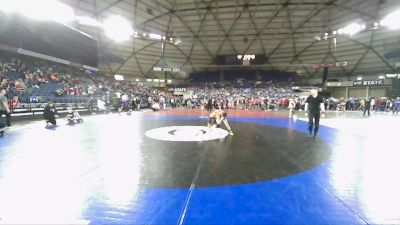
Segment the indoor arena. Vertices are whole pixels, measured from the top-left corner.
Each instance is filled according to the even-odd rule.
[[[153,225],[216,224],[271,225],[400,225],[399,149],[396,145],[400,120],[400,2],[395,0],[42,0],[3,0],[0,5],[0,224]]]

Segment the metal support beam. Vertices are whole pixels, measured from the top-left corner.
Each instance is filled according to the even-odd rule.
[[[197,42],[197,39],[194,39],[194,40],[191,47],[189,54],[189,58],[188,56],[183,64],[183,68],[191,59],[194,47]],[[197,38],[202,29],[204,23],[209,12],[210,11],[206,11],[206,14],[205,12],[204,16],[200,22],[199,28],[196,33],[196,36]],[[195,0],[195,5],[198,10],[198,6],[198,5],[196,1]],[[210,2],[209,4],[210,6],[212,2]],[[199,14],[200,14],[199,11],[196,12]]]
[[[327,3],[323,5],[325,6],[321,7],[319,7],[319,5],[312,10],[311,11],[306,17],[306,19],[299,25],[295,28],[293,32],[296,32],[301,28],[309,21],[320,13],[324,10],[329,7],[331,7],[332,4],[338,1],[339,0],[331,0]],[[286,40],[287,39],[284,39],[280,41],[280,42],[270,53],[267,57],[268,58],[270,58],[283,44]]]
[[[192,29],[179,15],[173,14],[187,29],[193,36],[195,36],[195,32]],[[202,40],[196,37],[193,38],[199,39],[198,40],[201,44],[202,46],[206,51],[208,55],[212,58],[213,58],[213,55],[212,54],[208,49]]]
[[[314,71],[314,74],[313,72],[310,78],[313,78],[319,71],[321,67],[317,69]],[[322,64],[325,64],[326,60],[329,56],[329,54],[326,54],[326,55],[322,61]]]
[[[244,52],[244,53],[247,52],[255,40],[258,38],[262,44],[262,42],[260,36],[261,36],[263,31],[269,26],[274,19],[283,9],[287,7],[286,5],[281,5],[281,7],[275,12],[273,16],[269,17],[269,18],[266,22],[262,27],[261,29],[257,30],[256,36],[252,39],[246,48]],[[265,50],[264,53],[265,54],[266,54]]]
[[[162,56],[160,56],[156,62],[151,66],[147,72],[146,71],[145,77],[149,77],[147,76],[149,75],[152,70],[153,72],[153,68],[159,63],[162,58]]]
[[[100,14],[114,6],[121,2],[126,1],[124,0],[116,0],[116,1],[99,10],[97,11],[96,9],[95,16],[101,15]]]
[[[151,43],[150,43],[137,50],[127,57],[127,59],[116,69],[115,73],[117,73],[126,63],[127,62],[136,54],[153,45],[159,42],[153,42]]]
[[[228,34],[231,33],[237,21],[240,19],[246,8],[246,7],[243,6],[243,7],[239,14],[235,19],[230,27],[228,31]],[[222,47],[224,44],[227,38],[227,36],[225,36],[217,51],[216,52],[215,56],[213,58],[213,62],[215,58],[217,55],[218,57],[219,52],[221,51]],[[251,1],[249,0],[247,0],[246,4],[249,5],[247,4]],[[212,61],[211,64],[213,63]]]
[[[245,2],[245,0],[242,4],[228,5],[221,6],[211,7],[211,10],[218,8],[220,9],[235,8],[247,7],[264,6],[274,6],[277,4],[270,1],[266,1],[261,3],[250,3],[250,1]],[[196,11],[196,7],[192,7],[188,8],[184,8],[174,11],[165,12],[165,13],[158,15],[143,22],[137,25],[141,26],[146,24],[157,19],[161,18],[166,15],[171,14],[175,14],[178,12],[184,12],[188,13],[189,12]],[[315,1],[313,2],[302,2],[301,5],[309,5],[313,6],[318,5],[322,5],[329,6],[333,4],[330,2],[327,2]],[[291,6],[292,5],[296,5],[300,3],[281,3],[281,5]],[[199,8],[199,10],[207,10],[207,7],[201,7],[203,8]]]
[[[102,40],[101,34],[99,30],[97,30],[97,34],[99,42],[99,45],[102,46],[103,50],[104,48]],[[107,62],[107,65],[112,75],[114,75],[114,72],[109,62]],[[96,0],[93,0],[93,4],[95,12],[97,12],[97,4]],[[96,20],[98,20],[98,16],[97,15],[95,16]]]
[[[136,53],[133,56],[136,63],[142,75],[142,77],[145,77],[145,74],[143,68],[138,59],[136,55]],[[135,0],[135,7],[134,12],[135,12],[133,24],[133,26],[134,28],[137,20],[137,10],[138,0]],[[136,42],[136,38],[133,38],[133,52],[136,52]]]
[[[345,37],[347,36],[343,37],[357,44],[361,45],[365,48],[368,49],[374,53],[378,58],[390,68],[391,72],[395,73],[396,71],[396,69],[386,60],[371,46],[366,45],[366,44],[354,39],[350,37]]]

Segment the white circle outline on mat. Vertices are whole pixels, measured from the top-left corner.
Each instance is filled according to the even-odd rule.
[[[153,139],[165,141],[185,142],[202,141],[207,141],[211,140],[222,139],[226,137],[229,133],[225,130],[220,128],[214,128],[210,129],[204,126],[172,126],[168,127],[164,127],[148,130],[145,134],[146,136]]]

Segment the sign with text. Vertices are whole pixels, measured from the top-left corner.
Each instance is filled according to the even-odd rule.
[[[317,68],[315,69],[322,67],[334,67],[337,65],[332,63],[331,63],[329,64],[312,64],[312,68]]]
[[[187,90],[187,88],[169,88],[168,90],[171,92],[186,92]]]
[[[326,82],[326,86],[329,87],[337,87],[342,86],[342,83],[340,82]]]
[[[386,74],[386,76],[385,74],[386,78],[400,78],[400,74]]]
[[[162,72],[180,72],[180,68],[168,67],[153,67],[153,71]]]
[[[345,61],[342,62],[330,63],[323,64],[325,63],[319,64],[312,64],[311,67],[315,69],[328,67],[338,67],[342,66],[345,67],[349,64]]]
[[[353,86],[371,86],[384,85],[384,80],[361,80],[359,81],[355,81],[353,82]]]

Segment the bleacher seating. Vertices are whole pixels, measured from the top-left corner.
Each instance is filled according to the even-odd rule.
[[[23,77],[23,74],[10,70],[8,71],[7,71],[3,74],[7,77],[15,80],[20,79]]]

